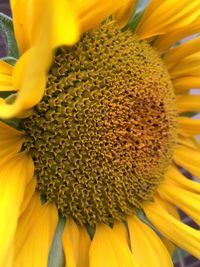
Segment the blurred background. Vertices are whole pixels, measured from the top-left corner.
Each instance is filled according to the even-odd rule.
[[[200,261],[199,261],[193,257],[187,254],[183,251],[179,250],[177,250],[174,256],[175,267],[200,267]],[[0,0],[0,12],[1,12],[9,16],[11,16],[11,13],[9,4],[9,0]],[[182,212],[181,215],[182,216],[183,222],[196,228],[198,228],[198,226],[194,224],[194,222],[184,214]],[[6,55],[5,46],[1,34],[0,35],[0,57],[4,57]]]

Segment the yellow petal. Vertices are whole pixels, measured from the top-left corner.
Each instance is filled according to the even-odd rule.
[[[51,1],[43,0],[44,1],[38,0],[29,1],[21,0],[17,0],[15,1],[11,1],[12,12],[13,14],[15,34],[21,53],[23,53],[33,46],[38,41],[38,36],[42,37],[41,32],[45,33],[50,36],[51,43],[46,44],[52,47],[58,46],[62,44],[70,45],[75,43],[79,39],[78,30],[78,26],[76,17],[73,9],[71,4],[69,0],[59,0],[61,1],[49,0]],[[48,17],[48,23],[46,22]],[[40,40],[44,40],[43,38]]]
[[[121,241],[121,242],[129,247],[130,247],[129,237],[128,235],[128,231],[124,223],[119,222],[115,222],[113,227],[113,231]]]
[[[50,17],[51,15],[53,19],[52,22],[51,29],[47,29],[51,31],[52,31],[52,38],[51,36],[52,44],[52,48],[55,48],[62,45],[72,45],[76,42],[77,42],[80,36],[80,32],[79,30],[77,18],[75,12],[72,8],[72,6],[69,0],[60,0],[58,1],[54,0],[49,1],[51,2],[52,7]]]
[[[194,256],[198,258],[200,258],[200,232],[184,224],[178,220],[176,219],[164,210],[157,200],[156,199],[154,203],[149,204],[144,207],[145,212],[148,218],[151,222],[157,229],[160,233],[170,240],[178,246],[187,251]]]
[[[176,163],[190,172],[195,176],[199,178],[200,178],[200,152],[189,148],[185,146],[180,146],[179,144],[176,149],[173,156],[174,160]]]
[[[169,167],[166,177],[167,179],[176,184],[178,184],[178,186],[183,188],[184,189],[189,191],[192,192],[200,194],[200,184],[191,180],[187,178],[178,170],[176,166],[173,165]]]
[[[12,76],[13,66],[8,63],[4,61],[0,60],[0,73],[2,74],[6,74],[10,76]]]
[[[200,77],[196,76],[186,76],[184,77],[180,77],[173,80],[173,85],[175,89],[175,92],[178,94],[184,93],[190,89],[196,88],[200,88]]]
[[[80,227],[79,232],[79,246],[78,257],[77,266],[75,267],[88,267],[89,265],[89,249],[91,242],[91,240],[87,231],[85,227]]]
[[[192,111],[196,112],[200,111],[200,95],[184,95],[177,97],[177,106],[179,113],[187,112],[188,111]]]
[[[179,117],[178,119],[179,127],[179,133],[185,136],[194,136],[200,134],[200,121],[199,119],[183,117]]]
[[[13,66],[4,61],[1,61],[0,59],[0,91],[11,91],[16,90],[12,84],[12,76]]]
[[[62,242],[65,255],[66,259],[66,265],[69,267],[76,267],[77,265],[78,260],[79,242],[79,230],[75,222],[71,219],[67,219],[62,236]]]
[[[172,79],[176,79],[181,77],[190,76],[198,77],[200,70],[199,62],[200,58],[200,52],[198,52],[186,57],[181,60],[174,66],[169,70],[170,75]]]
[[[161,35],[171,31],[175,31],[177,29],[185,26],[193,22],[200,14],[200,4],[198,0],[189,1],[187,0],[178,1],[170,0],[165,1],[161,0],[151,0],[151,1],[144,14],[136,30],[136,32],[139,36],[143,38],[147,38],[158,35]]]
[[[130,236],[131,247],[133,254],[134,254],[138,264],[138,266],[143,267],[151,266],[154,267],[172,267],[173,265],[170,255],[166,248],[160,239],[151,228],[142,222],[135,216],[132,216],[127,219]]]
[[[199,36],[198,38],[193,39],[186,42],[177,46],[169,51],[170,52],[166,53],[163,59],[165,63],[166,65],[167,63],[168,69],[170,66],[170,68],[178,62],[182,60],[183,58],[193,54],[197,52],[199,52],[200,40]]]
[[[74,14],[70,8],[69,10],[69,2],[65,0],[56,1],[54,0],[47,1],[35,0],[35,4],[28,8],[28,10],[32,15],[30,19],[32,18],[32,28],[31,34],[33,39],[31,48],[22,55],[15,67],[15,76],[14,81],[16,88],[18,85],[19,92],[15,101],[11,104],[7,104],[2,98],[0,102],[0,117],[7,118],[15,116],[23,111],[31,108],[40,101],[44,93],[48,70],[51,63],[54,49],[58,46],[65,44],[67,45],[75,43],[79,37],[79,33],[76,19]],[[14,2],[16,7],[18,0]],[[46,12],[43,12],[44,8]]]
[[[26,187],[23,200],[20,208],[20,215],[22,214],[27,207],[35,191],[37,183],[36,177],[33,177],[30,182],[26,185]]]
[[[13,21],[15,34],[15,37],[17,41],[19,49],[21,53],[25,52],[30,46],[30,38],[29,27],[31,26],[30,23],[29,15],[30,1],[22,0],[11,0],[11,5]]]
[[[15,89],[12,83],[12,77],[10,75],[6,74],[0,73],[0,91],[14,91],[18,89]]]
[[[163,209],[175,218],[179,220],[180,222],[181,220],[180,216],[177,209],[177,208],[167,201],[160,201],[160,205],[161,205]],[[168,250],[171,256],[172,256],[175,251],[177,247],[175,246],[173,242],[172,242],[168,239],[163,236],[161,236],[161,238],[164,244]],[[157,199],[159,196],[157,193],[156,195]],[[169,177],[165,178],[166,179]]]
[[[129,19],[132,13],[134,8],[135,8],[137,1],[135,0],[129,0],[126,5],[122,6],[119,10],[114,13],[113,18],[118,21],[118,23],[121,28],[125,26]]]
[[[161,197],[172,203],[180,208],[187,214],[196,222],[200,225],[200,195],[197,194],[184,189],[173,183],[168,180],[163,183],[160,186],[158,191]]]
[[[78,15],[78,19],[80,24],[81,30],[81,32],[84,32],[97,26],[104,20],[121,8],[125,8],[126,6],[130,6],[130,0],[120,0],[122,1],[112,0],[109,1],[105,0],[94,0],[90,1],[90,0],[86,1],[82,0],[76,0],[74,3],[74,7]],[[124,15],[125,17],[125,12]]]
[[[23,199],[26,183],[32,178],[33,174],[33,164],[31,159],[27,153],[21,153],[11,158],[2,165],[0,169],[0,215],[0,245],[1,243],[0,252],[0,266],[4,266],[5,259],[7,259],[8,255],[12,257],[12,247],[18,219],[21,205]]]
[[[184,38],[190,36],[194,34],[199,33],[200,25],[200,17],[197,17],[192,23],[185,26],[181,28],[166,34],[161,36],[157,38],[154,44],[160,51],[164,51],[170,48],[170,46],[171,46]]]
[[[103,224],[99,224],[101,225],[97,225],[95,234],[90,247],[89,257],[90,259],[90,267],[117,267],[122,266],[131,267],[138,266],[136,263],[134,258],[127,246],[122,243],[117,237],[111,228]]]
[[[14,266],[17,267],[25,267],[29,266],[36,267],[46,267],[48,262],[48,257],[53,239],[54,234],[58,220],[57,207],[52,203],[46,203],[43,205],[41,205],[40,198],[37,193],[32,199],[20,219],[15,237],[15,243]]]
[[[20,151],[22,144],[24,140],[23,133],[7,125],[2,122],[0,122],[0,164],[1,164],[10,157],[16,154]]]

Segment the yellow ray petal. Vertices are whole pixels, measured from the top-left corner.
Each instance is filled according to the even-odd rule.
[[[125,26],[129,19],[134,9],[137,2],[136,0],[129,0],[126,5],[122,6],[119,10],[115,12],[113,18],[118,21],[118,23],[121,28]]]
[[[2,74],[6,74],[10,76],[12,76],[13,66],[8,63],[4,61],[0,60],[0,73]]]
[[[89,265],[89,249],[91,242],[91,240],[87,231],[85,227],[81,227],[79,230],[79,246],[78,257],[77,266],[75,267],[88,267]]]
[[[196,88],[200,88],[200,77],[196,76],[186,76],[184,77],[180,77],[173,80],[173,85],[175,89],[175,92],[178,94],[184,93],[190,89]]]
[[[186,25],[186,26],[166,34],[162,36],[158,37],[154,44],[160,51],[164,51],[170,48],[170,46],[171,46],[180,40],[181,40],[186,37],[194,34],[199,33],[200,25],[200,17],[198,17],[193,23]]]
[[[185,0],[179,1],[169,0],[165,1],[161,0],[160,1],[156,0],[151,0],[151,1],[144,14],[144,16],[141,20],[136,30],[136,33],[143,38],[149,38],[153,36],[165,34],[166,33],[177,29],[185,26],[193,22],[200,14],[200,4],[198,0],[191,1]]]
[[[23,200],[20,208],[20,215],[22,214],[27,207],[35,191],[37,183],[36,177],[33,177],[30,182],[26,185],[26,187]]]
[[[78,258],[79,244],[79,230],[75,222],[71,219],[67,219],[62,236],[62,242],[65,255],[66,258],[66,262],[67,266],[72,267],[76,267],[77,265]]]
[[[15,116],[25,110],[29,109],[38,103],[42,97],[45,89],[48,69],[51,63],[54,48],[63,44],[73,44],[79,39],[79,33],[73,13],[68,7],[70,2],[63,0],[57,1],[53,0],[49,1],[43,1],[41,5],[40,0],[35,0],[31,10],[33,14],[35,14],[36,18],[40,17],[39,21],[34,18],[33,25],[33,38],[34,38],[32,47],[21,57],[15,67],[15,72],[18,79],[16,83],[19,87],[19,93],[16,98],[16,100],[11,104],[7,104],[4,99],[0,99],[0,117],[7,118]],[[65,30],[70,28],[69,33]],[[15,5],[17,5],[17,0],[16,0]],[[34,6],[34,12],[32,10]],[[44,8],[46,12],[43,12]]]
[[[126,244],[129,248],[130,246],[130,245],[128,233],[126,226],[125,227],[124,223],[119,222],[115,222],[113,228],[113,232],[116,234],[123,244]]]
[[[25,267],[29,266],[36,267],[47,267],[48,257],[49,253],[53,239],[54,234],[58,220],[57,207],[52,203],[46,203],[42,206],[41,204],[39,195],[37,193],[32,199],[28,207],[24,212],[19,221],[19,222],[15,238],[15,242],[14,267]]]
[[[181,220],[180,216],[177,209],[177,208],[167,201],[160,201],[160,205],[161,205],[163,209],[175,218],[179,220],[180,222]],[[168,250],[171,256],[172,256],[176,249],[177,248],[174,243],[170,241],[170,240],[163,236],[161,236],[161,238],[163,242]],[[161,198],[160,197],[157,193],[156,196],[157,198]]]
[[[165,211],[171,215],[178,220],[181,221],[181,219],[179,214],[177,208],[170,203],[171,202],[166,201],[162,201],[162,198],[159,203]],[[160,199],[160,197],[157,193],[155,198]]]
[[[0,91],[14,91],[18,89],[15,89],[12,83],[12,77],[10,75],[6,74],[0,73]]]
[[[154,267],[172,267],[173,265],[170,255],[166,248],[160,239],[151,228],[142,222],[135,216],[130,216],[127,221],[129,230],[131,246],[132,251],[135,256],[136,260],[137,260],[138,266],[143,267],[151,266]]]
[[[170,68],[178,62],[182,60],[183,58],[193,54],[197,52],[199,52],[200,41],[200,37],[198,37],[179,45],[172,49],[167,53],[165,54],[164,59],[166,65],[167,63],[168,68]]]
[[[15,35],[15,37],[17,41],[20,52],[22,53],[27,50],[30,46],[30,36],[29,32],[30,22],[29,17],[30,1],[22,0],[11,0],[10,3],[11,3],[11,7],[13,20]]]
[[[9,249],[11,249],[17,225],[20,209],[21,204],[23,199],[25,188],[27,181],[31,179],[33,175],[33,163],[31,159],[28,154],[22,153],[11,158],[2,165],[0,169],[0,215],[0,245],[1,243],[0,252],[0,266],[4,266],[3,264],[6,257],[7,260],[8,253],[10,253]]]
[[[188,190],[188,191],[200,194],[200,184],[191,180],[187,178],[178,170],[176,166],[172,165],[173,166],[170,166],[166,175],[166,179],[169,180],[174,183],[186,190]]]
[[[179,117],[178,119],[179,129],[179,133],[185,136],[194,136],[200,134],[200,121],[199,119],[195,119],[194,117],[194,119],[185,117]]]
[[[16,90],[12,84],[12,76],[13,66],[4,61],[0,60],[0,91],[11,91]]]
[[[136,263],[134,258],[127,246],[122,243],[117,237],[111,228],[103,224],[101,224],[96,226],[96,232],[93,239],[91,243],[89,255],[90,261],[90,267],[115,267],[122,266],[131,267],[138,266]]]
[[[173,158],[176,163],[190,172],[195,176],[199,178],[200,178],[200,152],[193,149],[191,149],[185,146],[178,145],[175,150]]]
[[[200,111],[200,95],[182,95],[177,97],[177,106],[179,113],[187,112],[188,111],[192,111],[196,112]]]
[[[60,0],[61,1],[49,0],[51,1],[43,0],[44,1],[38,0],[29,1],[21,0],[11,1],[11,5],[13,16],[15,33],[16,37],[21,53],[23,53],[33,46],[37,42],[38,36],[42,37],[41,32],[46,32],[47,35],[51,35],[51,42],[47,43],[47,45],[56,46],[64,43],[68,45],[74,44],[77,40],[78,36],[78,27],[76,18],[72,5],[69,0],[68,1]],[[48,23],[46,23],[47,15],[48,17]],[[46,29],[42,29],[43,26]],[[45,13],[42,11],[45,10]]]
[[[144,207],[145,212],[147,216],[153,225],[157,228],[159,232],[178,246],[187,251],[194,256],[198,258],[200,258],[200,232],[184,224],[178,220],[176,219],[164,210],[157,199],[156,198],[155,203],[153,203],[149,204]]]
[[[187,214],[196,222],[200,225],[200,195],[197,194],[184,189],[173,183],[168,180],[161,184],[158,191],[161,197],[172,203],[180,208]]]
[[[200,60],[200,52],[198,52],[184,58],[180,61],[174,66],[169,70],[170,75],[172,79],[176,79],[180,77],[191,76],[198,77],[200,70],[199,62]]]
[[[79,21],[81,29],[81,32],[84,32],[97,26],[103,20],[104,20],[121,8],[126,8],[124,7],[130,6],[130,0],[120,0],[122,1],[113,0],[109,1],[105,0],[91,0],[93,1],[87,0],[88,1],[80,0],[76,0],[74,3],[74,7],[78,16]],[[124,16],[125,18],[125,14],[124,12]]]
[[[0,122],[0,164],[1,164],[6,160],[13,155],[17,154],[20,150],[23,142],[24,140],[23,133],[7,125],[2,122]]]

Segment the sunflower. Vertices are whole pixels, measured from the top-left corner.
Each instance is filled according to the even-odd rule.
[[[35,1],[11,0],[14,33],[17,44],[7,44],[14,52],[0,61],[0,88],[1,92],[0,105],[0,214],[0,238],[1,242],[0,257],[0,266],[30,267],[60,266],[79,267],[168,267],[173,266],[171,257],[176,246],[181,248],[200,259],[200,234],[198,230],[183,223],[180,218],[178,208],[200,224],[200,184],[188,178],[184,173],[190,173],[198,179],[200,175],[200,145],[196,137],[200,132],[200,121],[192,116],[200,110],[200,96],[190,94],[190,88],[200,88],[200,39],[198,35],[200,28],[200,0],[151,0],[145,7],[141,1],[125,0],[121,1],[89,0],[85,1],[49,0]],[[189,36],[186,41],[181,41]]]

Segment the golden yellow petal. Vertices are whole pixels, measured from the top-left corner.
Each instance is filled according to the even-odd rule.
[[[161,202],[160,203],[160,204],[165,211],[167,212],[175,218],[179,220],[180,222],[181,220],[180,216],[177,209],[177,208],[167,201],[163,201]],[[161,239],[168,250],[171,256],[172,256],[175,251],[177,247],[176,248],[175,244],[168,239],[163,236],[161,236]],[[157,193],[156,196],[157,198],[161,198],[160,197]],[[168,177],[164,178],[167,179],[167,178]]]
[[[12,82],[12,77],[10,75],[6,74],[0,73],[0,91],[14,91],[16,90],[13,85]]]
[[[76,43],[79,39],[80,37],[80,31],[78,23],[78,16],[72,8],[73,5],[71,1],[67,0],[50,0],[47,5],[51,5],[50,12],[50,16],[52,19],[50,27],[48,27],[47,31],[51,31],[51,39],[52,45],[51,43],[52,48],[56,48],[62,45],[72,45]]]
[[[179,117],[178,120],[179,128],[179,132],[181,135],[188,136],[194,136],[200,134],[200,121],[199,119],[184,117]]]
[[[200,25],[200,17],[197,17],[192,23],[185,26],[181,28],[166,34],[158,37],[154,43],[158,50],[159,49],[160,51],[164,51],[170,48],[170,46],[171,46],[180,40],[188,36],[190,36],[194,34],[199,33]]]
[[[151,1],[144,14],[135,32],[142,38],[149,38],[153,36],[165,34],[172,31],[190,24],[200,15],[200,4],[198,0],[191,1],[185,0],[180,1],[170,0],[165,1],[161,0],[151,0]]]
[[[81,32],[84,32],[95,27],[99,25],[100,21],[101,22],[117,11],[124,8],[128,6],[130,6],[130,0],[120,0],[122,1],[114,0],[109,0],[111,1],[103,0],[93,0],[89,1],[77,0],[74,3],[74,7],[78,16],[78,20],[80,24],[81,30]],[[125,16],[129,14],[124,13],[124,17]]]
[[[194,256],[198,258],[200,258],[200,234],[199,230],[196,230],[184,224],[178,220],[176,219],[168,213],[162,207],[157,199],[155,199],[155,202],[147,205],[143,207],[148,218],[151,222],[157,229],[160,233],[170,240],[178,246],[185,250]]]
[[[200,184],[191,180],[187,178],[179,171],[175,165],[171,165],[168,170],[166,177],[167,180],[176,184],[180,187],[191,192],[197,193],[200,194]]]
[[[16,40],[18,44],[18,47],[21,53],[25,52],[30,46],[30,30],[29,30],[31,26],[30,23],[29,11],[30,9],[30,1],[22,0],[11,0],[10,3],[11,3],[11,7],[13,20],[15,35]]]
[[[48,262],[48,257],[53,239],[56,227],[58,220],[58,215],[56,206],[52,203],[46,203],[42,205],[38,194],[35,195],[30,202],[27,208],[24,212],[20,218],[15,237],[14,258],[14,267],[25,267],[29,266],[36,267],[46,267]]]
[[[160,186],[158,191],[161,197],[172,203],[180,208],[194,220],[198,224],[200,224],[200,195],[189,191],[180,187],[176,184],[168,180],[163,183]]]
[[[23,142],[24,140],[23,133],[9,126],[2,122],[0,122],[0,164],[4,164],[2,163],[7,160],[10,157],[17,154],[20,150]]]
[[[138,266],[143,267],[148,267],[146,266],[155,267],[172,267],[173,265],[170,255],[166,248],[160,239],[154,231],[148,226],[142,222],[135,216],[132,216],[127,219],[128,224],[132,253],[134,254],[138,264]]]
[[[200,52],[198,52],[186,57],[181,60],[174,66],[169,70],[170,75],[172,79],[176,79],[182,77],[191,76],[198,77],[200,70],[199,62],[200,58]]]
[[[111,228],[103,224],[98,224],[100,225],[97,225],[95,234],[93,239],[91,243],[89,255],[90,261],[90,267],[117,267],[121,266],[132,267],[139,267],[136,262],[133,256],[127,246],[122,243],[117,237]]]
[[[13,66],[4,61],[0,60],[0,91],[11,91],[15,90],[14,86],[12,84],[12,78]]]
[[[77,266],[75,267],[89,267],[89,249],[91,242],[91,240],[87,231],[85,227],[80,227],[79,230],[79,246],[78,257]]]
[[[0,215],[0,245],[1,243],[0,252],[0,266],[4,266],[3,264],[12,250],[13,243],[19,215],[20,209],[21,204],[23,199],[25,189],[27,181],[31,179],[33,175],[33,170],[32,161],[28,154],[22,153],[11,158],[2,165],[0,169]]]
[[[190,172],[195,176],[198,178],[200,178],[200,152],[198,151],[185,146],[178,145],[175,150],[173,158],[176,163]]]
[[[6,75],[11,76],[12,75],[13,67],[13,66],[8,63],[4,61],[0,60],[0,73],[3,74],[8,74]]]
[[[198,37],[193,39],[179,45],[172,49],[167,53],[165,55],[163,59],[168,68],[170,68],[174,65],[176,64],[183,59],[183,58],[193,54],[199,51],[200,41],[200,37]]]
[[[200,77],[196,76],[186,76],[184,77],[180,77],[173,80],[173,85],[175,89],[175,93],[178,94],[184,93],[188,91],[190,89],[196,88],[200,88]]]
[[[121,241],[122,243],[126,245],[130,248],[130,244],[129,240],[128,231],[124,223],[119,222],[115,222],[113,226],[113,231]]]
[[[0,117],[9,118],[17,115],[23,111],[31,108],[41,100],[45,89],[48,70],[51,63],[53,52],[56,47],[65,44],[67,45],[75,43],[79,37],[79,32],[77,22],[74,14],[69,6],[69,2],[64,0],[57,1],[53,0],[49,1],[45,1],[35,0],[33,5],[28,10],[31,15],[29,19],[31,20],[30,30],[32,39],[32,46],[20,58],[15,66],[13,82],[19,90],[19,92],[14,103],[8,104],[2,99],[0,99]],[[16,0],[15,5],[16,7],[18,0]],[[44,8],[46,12],[43,12]]]
[[[179,114],[180,113],[186,112],[188,111],[192,111],[196,112],[200,111],[200,95],[182,95],[177,97],[177,102],[176,102]]]
[[[75,222],[71,219],[67,219],[62,236],[62,240],[63,248],[66,260],[66,265],[70,267],[76,267],[77,265],[78,260],[79,244],[79,230]]]
[[[123,6],[118,10],[114,13],[113,18],[118,21],[118,23],[121,28],[125,26],[129,19],[136,5],[137,1],[135,0],[130,0],[126,2],[128,3],[127,4]]]
[[[30,181],[26,186],[26,187],[22,203],[20,209],[20,215],[22,214],[27,207],[30,201],[34,194],[36,188],[37,182],[36,177],[33,177]]]

